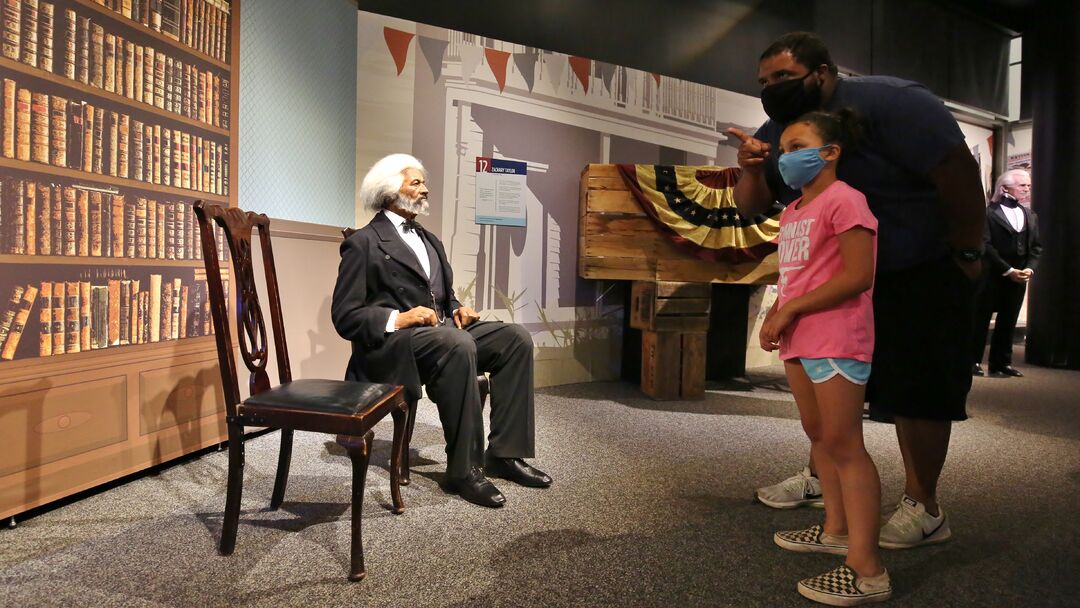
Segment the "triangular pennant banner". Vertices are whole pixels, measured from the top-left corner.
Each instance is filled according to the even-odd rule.
[[[500,92],[504,89],[506,81],[506,73],[507,63],[510,56],[510,52],[489,48],[485,48],[484,50],[488,65],[498,84]]]
[[[535,66],[539,56],[535,53],[516,53],[513,55],[515,66],[525,80],[528,90],[532,92],[535,81]]]
[[[552,85],[554,93],[558,93],[563,83],[563,77],[567,63],[564,59],[564,56],[559,56],[553,53],[546,55],[544,62],[544,68],[550,72],[549,79]]]
[[[467,82],[471,77],[473,73],[479,65],[483,56],[483,48],[470,45],[463,45],[460,49],[460,53],[462,69],[462,79]]]
[[[657,87],[661,86],[660,85],[661,79],[661,75],[657,73],[653,72],[651,73],[650,73],[655,81]]]
[[[384,38],[394,60],[397,70],[397,75],[401,74],[405,66],[408,52],[408,47],[414,35],[413,33],[403,31],[388,27],[384,27]]]
[[[571,68],[584,88],[585,93],[588,93],[591,68],[591,59],[575,56],[570,56],[569,61]]]
[[[449,44],[449,41],[432,38],[425,36],[419,36],[418,40],[418,44],[422,53],[434,76],[434,81],[438,81],[441,75],[444,53]]]
[[[600,73],[604,86],[608,93],[611,93],[612,83],[616,70],[616,66],[612,64],[604,62],[597,62],[599,67]]]

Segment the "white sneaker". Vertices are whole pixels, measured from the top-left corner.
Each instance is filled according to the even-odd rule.
[[[764,504],[770,507],[780,509],[791,509],[806,505],[820,508],[824,506],[821,496],[821,488],[819,479],[811,474],[809,467],[805,467],[797,474],[774,485],[760,488],[756,491],[756,498]]]
[[[944,542],[952,538],[945,511],[939,507],[939,514],[936,518],[927,513],[924,505],[905,494],[902,498],[897,509],[882,527],[880,533],[879,546],[888,549],[903,549]]]

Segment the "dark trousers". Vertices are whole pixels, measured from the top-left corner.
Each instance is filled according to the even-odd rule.
[[[991,276],[984,279],[977,301],[972,359],[976,363],[980,363],[983,357],[992,314],[998,312],[992,336],[988,363],[991,370],[1011,365],[1013,338],[1017,320],[1023,301],[1027,285],[1017,283],[1008,278]]]
[[[450,479],[462,479],[468,475],[472,467],[483,467],[484,441],[481,402],[476,378],[479,371],[490,373],[491,401],[491,429],[488,438],[488,449],[493,456],[505,458],[532,458],[534,453],[533,344],[529,333],[519,325],[499,322],[475,322],[464,330],[457,329],[449,319],[443,326],[419,328],[412,333],[411,343],[421,381],[426,387],[427,394],[437,405],[446,443],[447,474]]]

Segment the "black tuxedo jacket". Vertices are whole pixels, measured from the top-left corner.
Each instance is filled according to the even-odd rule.
[[[1037,216],[1029,209],[1021,205],[1025,220],[1024,230],[1017,232],[1007,219],[1000,203],[992,203],[987,210],[987,219],[984,234],[984,244],[987,270],[994,276],[1002,276],[1010,267],[1020,270],[1027,268],[1035,269],[1042,251],[1037,222]]]
[[[346,380],[387,383],[404,385],[409,398],[419,399],[421,384],[410,342],[414,328],[407,328],[386,334],[386,325],[392,311],[405,312],[417,306],[432,307],[432,298],[427,277],[413,251],[400,237],[390,219],[381,211],[364,227],[345,240],[340,247],[341,259],[337,281],[334,291],[331,312],[336,332],[352,343],[352,353],[345,376]],[[431,244],[441,265],[447,297],[443,304],[444,311],[452,312],[461,306],[452,289],[452,273],[441,241],[421,227],[420,236]]]

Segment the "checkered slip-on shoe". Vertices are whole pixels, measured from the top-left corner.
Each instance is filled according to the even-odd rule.
[[[841,537],[824,534],[822,525],[814,525],[804,530],[784,531],[774,533],[774,542],[782,548],[792,551],[810,553],[823,553],[839,555],[846,555],[848,551],[848,544],[847,537]]]
[[[878,576],[859,578],[853,570],[845,564],[835,569],[820,575],[802,580],[797,585],[798,592],[803,596],[817,602],[834,606],[854,606],[869,603],[886,601],[891,597],[892,589],[887,571]]]

